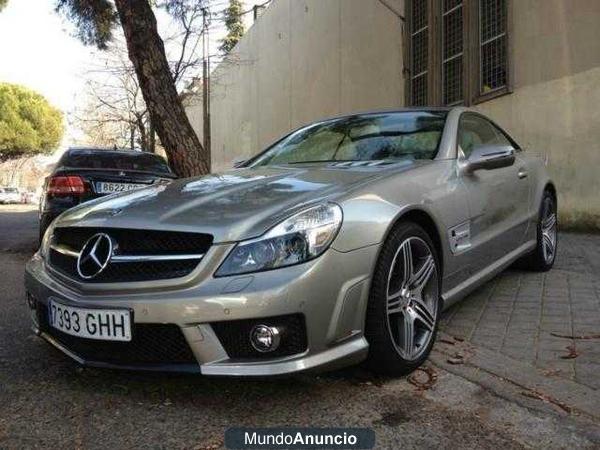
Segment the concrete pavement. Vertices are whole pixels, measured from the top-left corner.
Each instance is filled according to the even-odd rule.
[[[600,286],[600,236],[573,234],[560,234],[558,257],[554,270],[543,274],[509,270],[487,284],[448,311],[442,322],[442,329],[447,333],[467,340],[472,343],[501,353],[517,360],[529,363],[550,374],[563,376],[596,389],[600,388]]]

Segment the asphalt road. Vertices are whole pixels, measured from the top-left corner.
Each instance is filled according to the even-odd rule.
[[[261,426],[371,427],[376,431],[377,448],[580,448],[599,448],[600,432],[597,425],[547,408],[532,408],[512,401],[501,394],[428,363],[435,382],[429,389],[420,389],[406,379],[379,379],[358,368],[317,376],[306,375],[274,380],[245,380],[176,375],[134,373],[81,368],[31,333],[22,284],[23,266],[35,247],[37,232],[34,212],[4,208],[0,213],[0,371],[0,448],[74,448],[182,448],[209,449],[222,447],[224,432],[230,426]],[[417,380],[423,379],[424,373],[419,371]]]
[[[39,238],[37,207],[32,205],[0,205],[0,252],[5,253],[18,253],[31,254],[36,250]]]

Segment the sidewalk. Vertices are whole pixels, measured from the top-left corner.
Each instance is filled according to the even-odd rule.
[[[442,319],[442,330],[449,335],[461,338],[474,345],[492,350],[519,361],[531,364],[548,376],[561,376],[595,389],[600,389],[600,282],[600,236],[560,233],[559,238],[558,258],[554,269],[544,274],[510,270],[491,281],[445,313]]]

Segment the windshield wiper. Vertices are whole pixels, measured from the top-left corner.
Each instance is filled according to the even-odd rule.
[[[297,164],[314,163],[318,163],[345,162],[354,162],[363,161],[361,160],[342,160],[332,159],[330,160],[319,160],[299,161],[288,162],[285,164]]]

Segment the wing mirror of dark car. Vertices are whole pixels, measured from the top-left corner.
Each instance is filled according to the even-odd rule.
[[[478,170],[491,170],[510,166],[514,164],[516,158],[514,148],[511,146],[495,145],[481,145],[475,147],[466,162],[465,170],[468,174]]]
[[[233,166],[233,168],[239,168],[244,167],[244,166],[247,161],[247,159],[235,159],[232,164]]]

